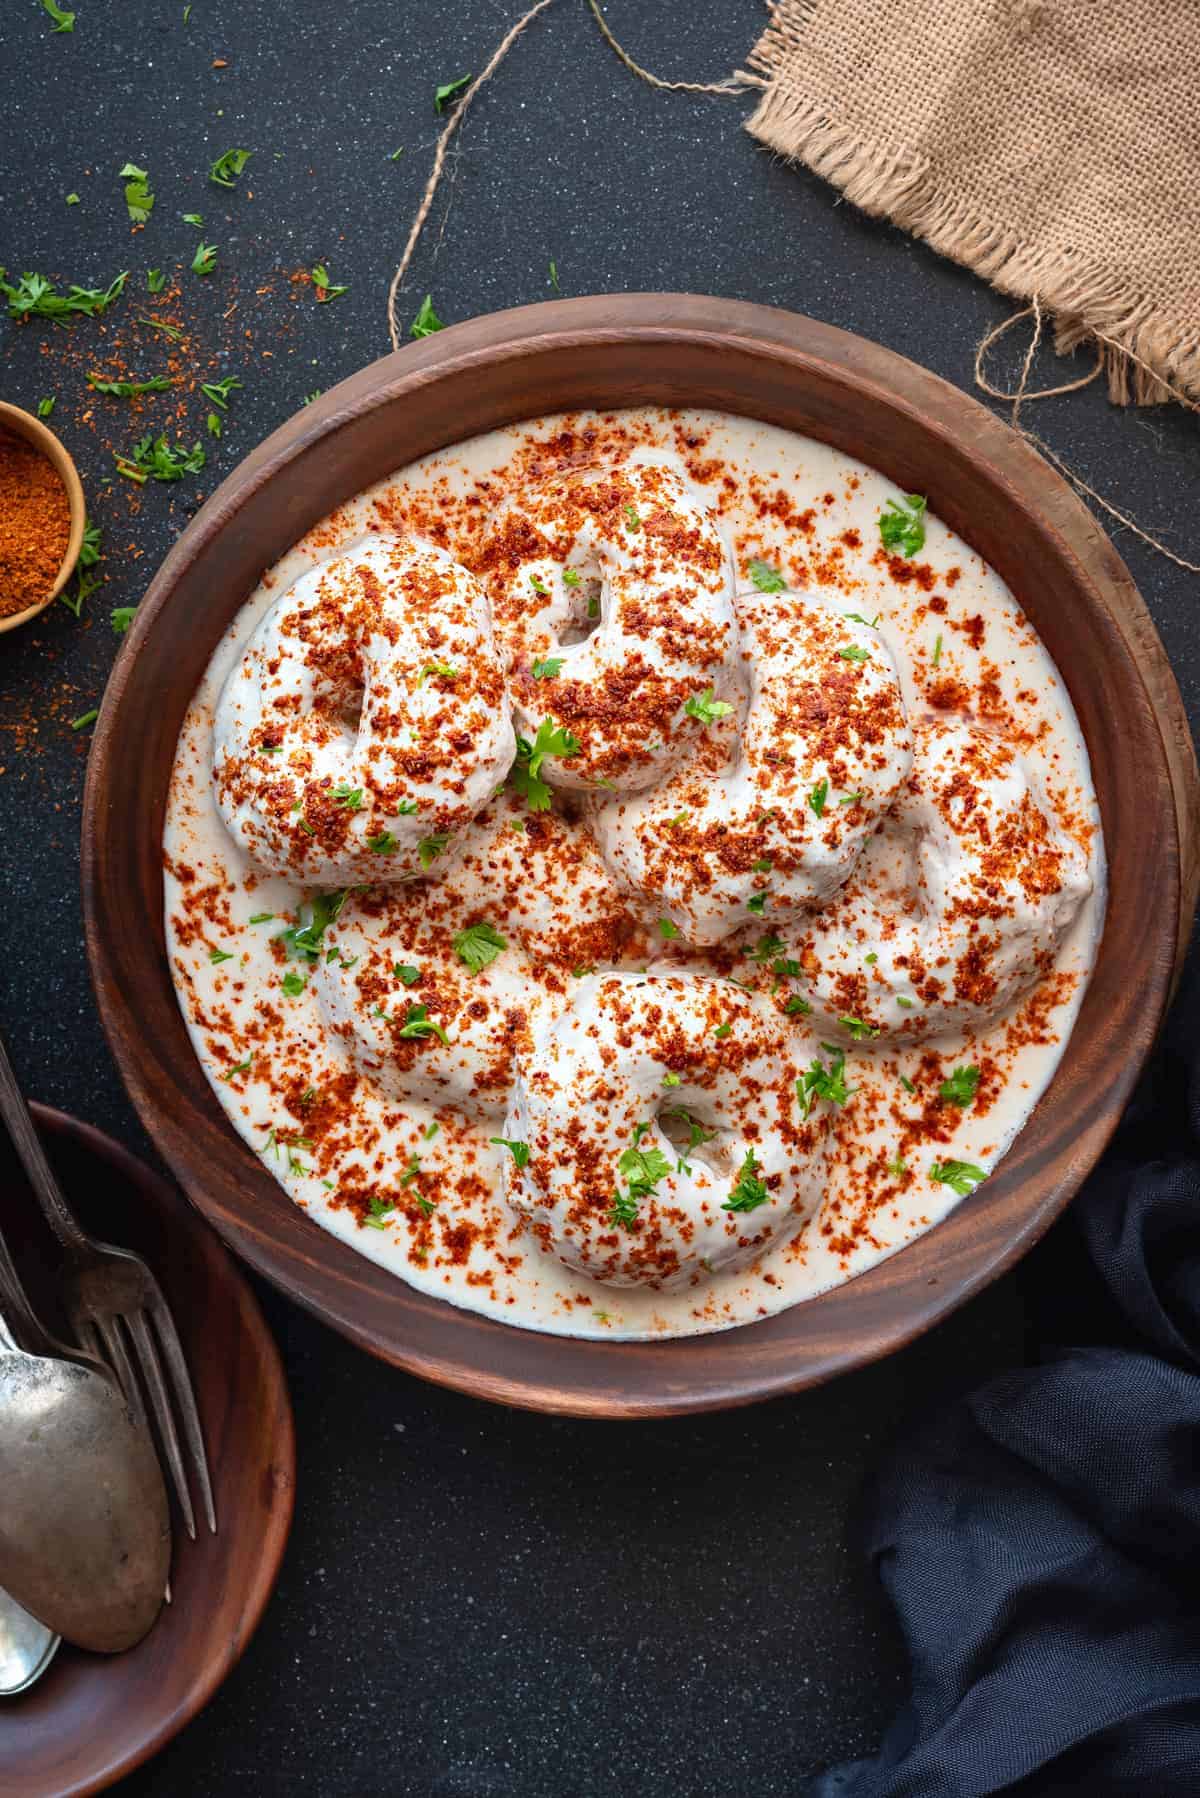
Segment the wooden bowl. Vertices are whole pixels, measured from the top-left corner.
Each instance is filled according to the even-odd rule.
[[[692,296],[639,295],[553,302],[474,320],[380,360],[296,415],[235,470],[175,544],[142,603],[109,686],[91,751],[83,821],[83,886],[88,950],[104,1027],[136,1107],[186,1191],[233,1247],[288,1294],[371,1351],[423,1377],[503,1402],[576,1414],[644,1416],[740,1404],[814,1383],[896,1348],[975,1293],[1027,1250],[1069,1200],[1107,1141],[1159,1027],[1180,933],[1180,834],[1172,766],[1179,770],[1180,810],[1195,811],[1194,770],[1177,692],[1130,577],[1087,511],[1027,444],[971,400],[902,358],[833,328],[782,311]],[[218,639],[267,567],[329,510],[401,465],[483,430],[561,409],[644,403],[720,408],[809,434],[869,463],[929,502],[1014,588],[1066,680],[1088,741],[1107,839],[1112,900],[1099,958],[1068,1052],[1043,1100],[996,1174],[929,1234],[851,1282],[763,1322],[711,1337],[643,1344],[587,1342],[517,1330],[420,1294],[324,1232],[291,1202],[225,1120],[190,1045],[165,961],[160,843],[168,778],[182,716]],[[1140,660],[1175,727],[1169,755]]]
[[[17,1698],[0,1701],[0,1798],[75,1798],[101,1789],[134,1769],[179,1731],[210,1698],[245,1650],[273,1589],[292,1519],[296,1447],[290,1405],[278,1352],[248,1285],[215,1236],[167,1184],[106,1135],[60,1112],[34,1104],[33,1113],[53,1162],[84,1224],[107,1239],[142,1252],[159,1278],[187,1355],[205,1435],[219,1529],[190,1541],[177,1522],[171,1575],[173,1598],[143,1642],[124,1655],[101,1658],[64,1645],[40,1683]],[[46,1252],[48,1233],[14,1166],[2,1157],[5,1232],[28,1278]]]
[[[0,619],[0,635],[38,617],[62,592],[74,569],[81,549],[86,520],[86,505],[82,485],[75,464],[56,434],[34,415],[8,403],[0,402],[0,428],[24,439],[50,461],[62,481],[68,497],[70,516],[68,543],[54,584],[41,601],[19,612]]]

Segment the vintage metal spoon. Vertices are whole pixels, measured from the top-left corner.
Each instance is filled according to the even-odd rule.
[[[0,1589],[0,1698],[13,1696],[26,1690],[36,1682],[50,1665],[61,1643],[61,1637],[34,1617],[6,1592]]]
[[[92,1357],[65,1349],[47,1334],[31,1309],[0,1232],[0,1585],[46,1626],[81,1647],[110,1654],[131,1647],[151,1629],[161,1605],[169,1570],[170,1536],[166,1494],[153,1444],[132,1416],[113,1377]]]

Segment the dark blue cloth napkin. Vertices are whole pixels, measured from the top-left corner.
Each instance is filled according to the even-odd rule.
[[[1034,1253],[1051,1257],[1038,1271],[1040,1305],[1054,1314],[1045,1335],[1073,1345],[1052,1351],[1040,1365],[1001,1376],[944,1412],[911,1439],[880,1482],[870,1527],[870,1551],[897,1612],[911,1663],[911,1696],[886,1735],[879,1757],[830,1769],[807,1788],[810,1798],[1048,1798],[1061,1793],[1101,1798],[1200,1798],[1200,984],[1195,953],[1160,1049],[1108,1154],[1052,1240]]]

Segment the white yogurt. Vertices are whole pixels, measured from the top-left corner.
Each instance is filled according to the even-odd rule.
[[[914,562],[895,563],[880,552],[878,515],[895,491],[880,475],[827,446],[751,421],[713,413],[638,411],[551,418],[491,433],[405,469],[347,504],[288,553],[246,601],[216,651],[184,722],[172,780],[164,839],[166,934],[172,972],[195,1049],[234,1128],[313,1221],[423,1291],[510,1323],[557,1334],[638,1338],[716,1331],[771,1314],[850,1278],[922,1234],[965,1197],[929,1173],[957,1161],[990,1171],[1023,1125],[1065,1050],[1104,918],[1103,847],[1085,746],[1064,685],[1007,586],[932,514]],[[680,453],[706,503],[718,514],[743,587],[750,560],[771,562],[795,588],[819,587],[876,627],[895,665],[909,713],[966,711],[1019,742],[1023,759],[1085,858],[1093,885],[1047,974],[1024,1004],[973,1041],[946,1036],[912,1045],[847,1044],[846,1081],[855,1090],[835,1118],[821,1208],[789,1237],[769,1239],[757,1259],[667,1290],[602,1284],[555,1259],[503,1196],[504,1149],[491,1146],[506,1108],[504,1010],[526,986],[530,1016],[554,1018],[570,1000],[570,961],[719,974],[756,987],[765,1006],[778,983],[755,923],[715,951],[657,938],[645,908],[626,918],[597,856],[570,865],[524,840],[513,800],[495,800],[446,874],[411,889],[404,899],[485,917],[513,947],[484,974],[494,1013],[474,1026],[498,1068],[494,1103],[456,1105],[454,1082],[372,1080],[373,1019],[353,955],[393,953],[379,918],[355,920],[353,905],[325,928],[319,962],[285,959],[277,938],[312,894],[255,868],[222,826],[211,790],[216,697],[266,612],[286,586],[365,532],[414,532],[440,543],[469,568],[479,567],[488,519],[518,480],[646,449]],[[981,1070],[976,1101],[961,1108],[935,1104],[940,1081],[965,1064]],[[798,1063],[816,1050],[796,1018]],[[419,952],[395,943],[397,966]]]

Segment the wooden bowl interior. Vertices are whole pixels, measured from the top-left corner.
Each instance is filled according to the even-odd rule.
[[[648,1414],[734,1404],[813,1382],[899,1345],[993,1278],[1044,1231],[1102,1149],[1155,1033],[1170,977],[1177,929],[1179,856],[1173,795],[1154,710],[1105,592],[1129,577],[1063,482],[988,413],[926,372],[870,344],[786,313],[676,296],[631,296],[621,300],[559,302],[473,322],[364,370],[279,430],[224,484],[173,550],[143,603],[111,684],[93,749],[85,811],[84,882],[89,951],[105,1026],[135,1104],[191,1196],[251,1264],[369,1349],[428,1377],[512,1403],[595,1414]],[[331,508],[411,460],[492,427],[555,411],[640,404],[713,407],[811,435],[869,463],[929,503],[1013,588],[1064,676],[1089,745],[1107,842],[1112,901],[1097,964],[1068,1053],[1037,1110],[994,1177],[932,1232],[852,1282],[767,1321],[724,1335],[645,1345],[584,1343],[511,1329],[422,1296],[329,1237],[295,1208],[225,1122],[189,1045],[163,955],[160,840],[167,779],[183,714],[216,642],[264,570]]]
[[[68,543],[54,583],[44,598],[34,605],[0,620],[0,635],[38,616],[62,592],[74,569],[81,549],[86,520],[86,505],[81,481],[73,460],[56,434],[34,415],[7,403],[0,402],[0,429],[21,437],[47,457],[59,475],[68,496],[70,519]]]
[[[120,1657],[96,1657],[64,1645],[40,1683],[18,1698],[0,1703],[0,1798],[50,1798],[98,1790],[138,1765],[193,1717],[236,1663],[254,1632],[277,1576],[292,1514],[296,1454],[291,1409],[277,1351],[250,1288],[215,1236],[161,1179],[103,1134],[57,1111],[35,1105],[34,1116],[63,1185],[86,1228],[143,1254],[160,1280],[187,1355],[205,1435],[219,1525],[216,1537],[204,1530],[191,1543],[176,1520],[172,1578],[173,1598],[144,1642]],[[5,1194],[5,1231],[31,1288],[52,1254],[49,1235],[8,1151],[0,1156]]]

